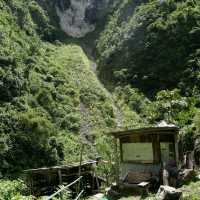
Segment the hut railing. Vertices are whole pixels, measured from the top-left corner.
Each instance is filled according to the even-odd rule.
[[[53,200],[51,199],[60,194],[61,196],[61,193],[65,190],[66,190],[71,186],[77,183],[78,181],[79,183],[82,178],[82,176],[80,176],[80,177],[76,179],[76,180],[69,184],[63,187],[53,194],[50,196],[43,199],[46,200]],[[78,200],[81,196],[83,194],[84,190],[82,190],[77,196],[75,199],[76,200]]]

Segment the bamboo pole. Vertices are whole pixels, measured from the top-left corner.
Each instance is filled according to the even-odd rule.
[[[78,195],[75,200],[78,200],[81,196],[83,194],[84,190],[82,190]]]

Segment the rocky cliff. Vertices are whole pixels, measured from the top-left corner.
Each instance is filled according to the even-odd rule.
[[[88,33],[94,30],[97,22],[102,19],[109,10],[108,8],[113,5],[113,1],[111,0],[59,0],[55,3],[57,15],[59,16],[60,20],[60,24],[63,31],[69,35],[73,37],[79,38],[84,36]]]

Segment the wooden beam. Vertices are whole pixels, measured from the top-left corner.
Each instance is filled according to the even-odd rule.
[[[145,135],[143,136],[155,134],[160,135],[172,135],[172,136],[177,134],[177,132],[167,131],[163,132],[163,131],[159,132],[153,132],[141,133],[143,132],[139,133],[140,132],[131,134],[124,134],[118,135],[115,137],[120,139],[128,137],[134,135],[141,135],[139,136]]]
[[[179,129],[177,128],[179,127],[151,127],[147,128],[144,128],[128,130],[120,131],[116,132],[112,132],[109,134],[113,135],[113,136],[118,138],[134,134],[162,134],[169,133],[173,134],[177,134]]]

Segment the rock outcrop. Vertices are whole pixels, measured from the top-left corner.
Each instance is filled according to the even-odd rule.
[[[185,169],[181,172],[180,172],[179,176],[179,180],[178,180],[180,185],[184,184],[185,183],[189,182],[195,179],[197,175],[196,171],[192,169]]]
[[[182,194],[183,193],[179,190],[175,188],[168,186],[161,185],[156,195],[156,199],[159,200],[179,200],[181,198]]]
[[[104,17],[108,10],[109,10],[109,6],[112,4],[112,0],[57,0],[56,3],[56,12],[60,19],[60,25],[63,31],[69,35],[73,37],[79,38],[84,36],[95,29],[95,25],[97,21]]]

